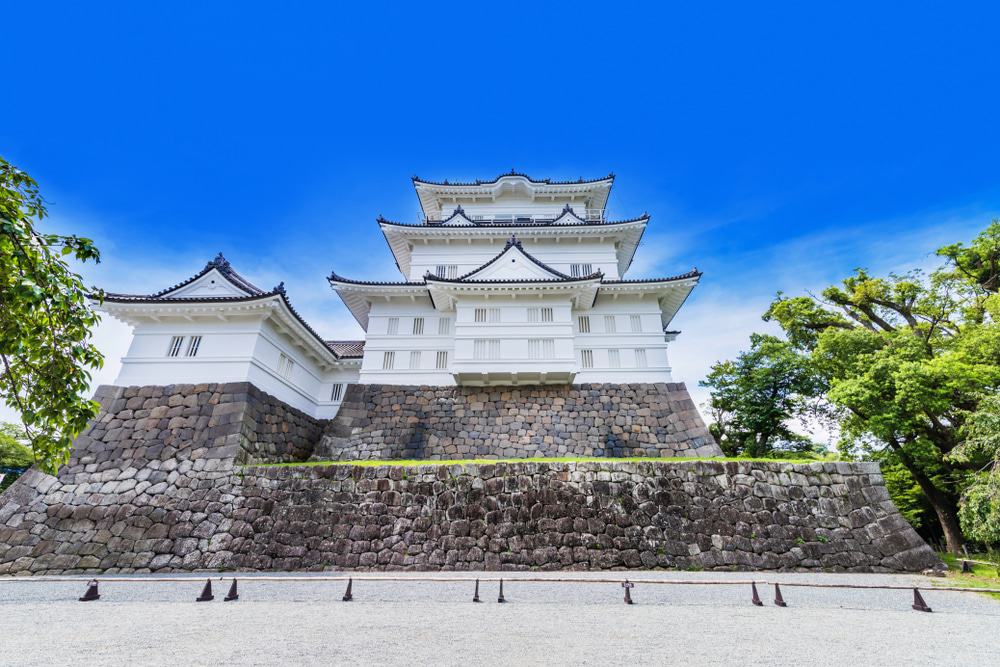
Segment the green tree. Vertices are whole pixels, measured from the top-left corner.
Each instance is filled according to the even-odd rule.
[[[916,272],[879,278],[862,270],[818,296],[786,297],[779,295],[764,317],[779,323],[792,345],[809,356],[828,386],[825,397],[837,412],[844,443],[877,458],[891,456],[908,471],[934,510],[949,550],[958,553],[964,540],[958,516],[958,500],[979,460],[958,461],[949,456],[963,442],[968,415],[975,413],[983,399],[1000,391],[1000,331],[993,317],[992,245],[999,239],[995,223],[968,248],[958,245],[941,249],[949,264],[929,276]],[[979,259],[960,266],[957,262],[967,262],[972,248]]]
[[[26,439],[23,429],[16,425],[0,421],[0,467],[12,467],[16,468],[27,467],[34,463],[31,449],[23,443]]]
[[[1000,396],[988,396],[982,403],[977,411],[970,416],[966,425],[966,439],[950,456],[957,461],[972,461],[986,457],[990,460],[975,476],[974,483],[970,485],[962,496],[959,513],[962,528],[970,538],[985,545],[1000,545]]]
[[[98,405],[85,397],[91,378],[90,370],[101,368],[103,357],[90,341],[90,334],[99,317],[88,307],[88,295],[98,292],[86,289],[80,276],[71,269],[65,259],[72,257],[79,261],[99,261],[99,253],[90,239],[42,233],[35,228],[48,214],[35,180],[0,157],[0,400],[19,411],[35,462],[47,472],[54,473],[67,458],[74,438],[97,413]]]
[[[779,445],[803,446],[810,443],[789,428],[790,419],[806,416],[814,406],[814,398],[822,393],[824,386],[820,377],[812,367],[811,360],[785,341],[770,335],[752,334],[750,349],[739,354],[735,360],[717,362],[701,385],[711,390],[709,407],[713,417],[713,434],[727,455],[766,456]]]

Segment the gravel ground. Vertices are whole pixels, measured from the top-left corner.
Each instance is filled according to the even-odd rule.
[[[344,581],[256,581],[253,574],[239,577],[239,601],[222,602],[230,581],[215,580],[215,602],[195,604],[205,577],[170,576],[168,582],[101,582],[101,601],[85,604],[76,601],[85,588],[83,580],[0,579],[0,663],[13,665],[178,664],[373,664],[441,665],[546,663],[553,664],[781,664],[816,665],[853,663],[965,665],[1000,664],[1000,603],[983,595],[935,591],[930,580],[907,575],[642,572],[586,573],[506,573],[505,605],[496,604],[497,582],[481,582],[482,604],[471,604],[473,581],[353,581],[354,602],[343,603]],[[925,586],[924,597],[935,613],[911,611],[911,591],[782,587],[788,608],[771,605],[773,587],[759,585],[764,607],[750,605],[750,585],[664,585],[640,582],[632,591],[636,605],[624,605],[619,583],[517,582],[525,577],[550,579],[761,580],[773,582]],[[358,577],[443,578],[475,577],[476,573],[358,573]],[[498,574],[477,573],[493,580]]]

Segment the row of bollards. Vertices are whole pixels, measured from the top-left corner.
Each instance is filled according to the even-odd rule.
[[[93,579],[88,584],[84,595],[78,599],[82,602],[95,601],[100,599],[97,580]],[[913,587],[913,600],[912,609],[924,612],[932,612],[931,608],[927,605],[918,589]],[[214,600],[211,580],[207,579],[200,596],[196,598],[196,602],[205,602]],[[634,604],[631,594],[631,589],[635,587],[635,583],[626,579],[621,585],[624,590],[624,603],[630,605]],[[775,582],[773,605],[784,608],[788,606],[782,595],[779,584]],[[234,578],[224,601],[234,601],[239,599],[237,579]],[[755,582],[751,582],[751,603],[755,606],[763,606],[764,604],[759,595]],[[342,598],[345,603],[353,600],[353,594],[352,589],[353,579],[349,577],[346,590]],[[479,579],[476,578],[472,602],[477,603],[481,602],[479,591]],[[499,579],[499,588],[498,603],[505,603],[503,579]]]

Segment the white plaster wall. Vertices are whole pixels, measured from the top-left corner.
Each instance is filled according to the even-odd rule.
[[[457,202],[442,202],[442,219],[447,219],[460,204],[467,216],[482,215],[530,215],[556,218],[568,203],[579,216],[583,217],[588,196],[577,195],[573,197],[564,196],[551,199],[547,197],[534,202],[531,197],[521,193],[504,192],[493,199],[480,199],[476,200],[459,198]]]
[[[405,299],[394,299],[389,302],[377,302],[372,304],[366,336],[365,354],[360,373],[360,383],[405,384],[438,386],[453,385],[454,381],[448,369],[435,369],[437,351],[447,351],[450,365],[454,354],[454,313],[441,313],[434,309],[429,298],[422,297],[415,300]],[[392,370],[383,370],[384,354],[386,350],[395,352],[395,364]],[[424,334],[412,335],[414,317],[424,317]],[[449,335],[438,335],[440,319],[450,319]],[[398,329],[395,335],[387,334],[390,317],[398,317]],[[410,353],[420,351],[419,368],[410,369]]]
[[[287,335],[279,332],[270,321],[257,318],[232,318],[224,322],[206,318],[187,319],[162,317],[160,321],[144,320],[135,326],[129,351],[122,360],[122,369],[116,381],[120,386],[184,384],[249,381],[263,391],[314,417],[331,419],[339,408],[340,401],[330,401],[333,382],[357,382],[358,372],[350,367],[324,368],[302,352]],[[282,351],[295,362],[291,377],[287,379],[278,375],[278,359]],[[189,336],[202,335],[197,357],[184,357]],[[179,357],[167,357],[172,336],[185,336],[184,344]]]
[[[579,362],[582,349],[593,349],[594,369],[580,369],[576,379],[578,383],[601,382],[672,382],[671,370],[667,350],[668,345],[662,330],[660,307],[654,297],[624,296],[617,298],[601,295],[590,310],[574,312],[575,354]],[[646,349],[646,368],[636,366],[634,349]],[[580,333],[578,315],[590,316],[590,333]],[[611,368],[609,353],[613,349],[619,350],[620,368]],[[633,314],[639,315],[641,332],[632,332],[631,319]],[[614,316],[616,332],[608,331],[604,316]]]
[[[618,279],[618,263],[614,244],[610,239],[602,242],[598,239],[586,238],[565,238],[557,242],[553,239],[540,240],[525,238],[521,240],[523,249],[540,261],[563,273],[571,274],[571,263],[591,263],[594,271],[603,271],[607,280]],[[458,265],[457,275],[468,273],[497,256],[505,247],[506,239],[501,238],[490,242],[483,240],[453,240],[449,243],[435,240],[413,245],[409,280],[420,281],[427,272],[435,273],[437,265]]]

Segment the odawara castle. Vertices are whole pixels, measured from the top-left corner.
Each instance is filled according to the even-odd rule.
[[[192,276],[152,294],[130,294],[127,285],[111,287],[95,307],[133,327],[132,341],[115,384],[96,390],[102,412],[75,441],[71,458],[55,477],[30,469],[0,497],[0,574],[206,570],[443,569],[476,570],[663,568],[876,571],[913,571],[936,565],[936,557],[893,506],[876,463],[821,462],[805,464],[724,459],[683,384],[671,374],[670,345],[680,333],[671,324],[703,276],[696,268],[657,278],[629,278],[629,270],[651,217],[643,214],[616,220],[605,215],[615,177],[571,181],[539,180],[513,171],[491,180],[467,182],[412,180],[423,216],[414,224],[382,219],[354,234],[382,234],[401,276],[391,283],[331,272],[325,280],[364,330],[364,340],[328,340],[297,312],[283,285],[259,288],[219,254]]]

